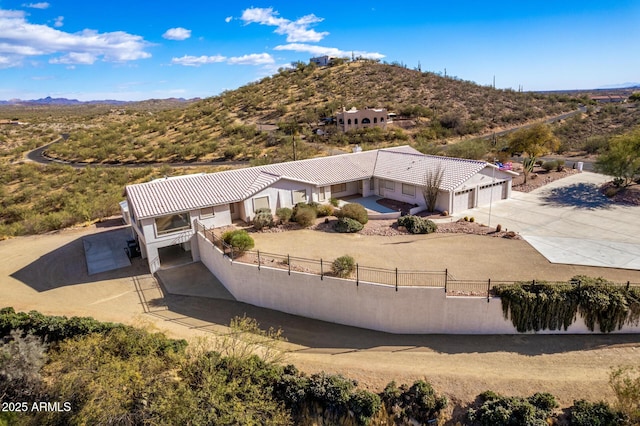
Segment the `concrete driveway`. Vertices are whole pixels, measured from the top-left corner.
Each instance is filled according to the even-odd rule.
[[[493,226],[501,224],[502,228],[518,232],[530,244],[552,263],[559,263],[592,266],[600,266],[640,270],[640,207],[614,205],[597,190],[599,186],[611,178],[590,172],[583,172],[553,182],[530,193],[512,192],[512,199],[495,202],[490,206],[468,210],[454,217],[474,216],[476,221]]]

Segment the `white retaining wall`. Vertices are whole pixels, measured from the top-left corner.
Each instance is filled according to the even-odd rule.
[[[399,334],[518,334],[510,320],[504,320],[500,298],[493,298],[487,303],[487,298],[473,297],[447,297],[443,288],[417,287],[400,287],[397,291],[391,286],[360,282],[358,287],[354,281],[324,276],[322,280],[316,275],[291,271],[290,276],[286,270],[233,262],[212,245],[202,234],[198,232],[198,238],[201,260],[237,300],[261,307],[335,323]],[[570,334],[591,333],[579,316],[577,321],[565,332],[547,330],[538,333],[551,334],[565,333]],[[639,333],[640,327],[625,326],[619,333]]]

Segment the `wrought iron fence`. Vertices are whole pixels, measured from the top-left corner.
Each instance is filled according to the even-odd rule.
[[[477,280],[467,280],[455,279],[446,268],[444,271],[425,271],[389,269],[364,266],[356,264],[353,272],[347,276],[342,278],[353,281],[358,285],[362,282],[394,286],[397,292],[399,287],[428,287],[443,288],[447,296],[491,297],[495,295],[495,287],[511,286],[530,281],[524,280],[517,281]],[[326,276],[335,276],[332,269],[332,261],[321,259],[310,259],[301,257],[257,251],[249,251],[239,252],[225,242],[210,229],[196,221],[196,230],[221,251],[223,256],[227,256],[234,262],[257,265],[258,269],[265,267],[282,269],[288,272],[299,272],[317,275],[322,279]],[[559,282],[541,281],[540,283],[560,285],[581,285],[580,280]],[[634,287],[640,287],[640,283],[632,283],[628,281],[624,283],[611,283],[611,285],[629,288]],[[536,280],[530,280],[532,285],[536,285]]]

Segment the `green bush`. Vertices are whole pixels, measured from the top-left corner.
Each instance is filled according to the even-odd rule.
[[[345,255],[335,259],[332,264],[332,271],[337,277],[345,278],[355,271],[356,266],[355,259],[351,256]]]
[[[246,230],[234,230],[225,232],[222,236],[224,242],[232,247],[235,253],[241,253],[254,247],[254,239],[250,236]]]
[[[507,426],[512,425],[535,426],[543,426],[547,425],[554,408],[558,406],[553,395],[546,393],[537,393],[528,398],[512,397],[504,397],[491,391],[487,391],[479,395],[480,407],[468,409],[467,416],[472,425],[493,426]]]
[[[297,208],[294,214],[294,220],[301,226],[306,228],[313,225],[317,217],[317,214],[313,208],[307,207],[301,207],[295,206],[299,208]]]
[[[620,412],[614,409],[607,402],[598,402],[594,403],[583,400],[574,401],[574,405],[570,409],[570,420],[572,426],[616,426],[624,424],[624,415]]]
[[[334,207],[332,205],[322,204],[317,207],[317,213],[318,217],[324,217],[333,215],[334,211]]]
[[[283,208],[278,208],[276,211],[276,215],[281,223],[285,223],[289,221],[292,217],[292,213],[293,213],[292,209],[285,207],[281,207]]]
[[[341,233],[354,233],[359,231],[363,229],[363,225],[359,222],[353,219],[345,217],[341,217],[334,225],[334,231]]]
[[[437,395],[430,383],[422,380],[418,380],[410,387],[403,385],[397,387],[395,382],[390,382],[385,388],[382,394],[382,401],[389,413],[395,413],[395,417],[403,424],[429,424],[439,417],[443,409],[448,405],[448,401],[446,397]]]
[[[253,220],[253,225],[255,229],[260,230],[266,227],[271,227],[274,225],[272,211],[268,208],[261,208],[256,211],[256,214]]]
[[[552,170],[556,169],[558,166],[558,162],[555,160],[551,160],[549,161],[545,161],[542,165],[541,167],[547,172],[549,172]]]
[[[338,207],[339,203],[339,200],[337,198],[333,197],[332,196],[329,200],[330,204],[334,207]]]
[[[408,215],[399,218],[397,222],[398,226],[402,226],[406,228],[409,233],[416,234],[427,234],[435,232],[437,229],[437,225],[431,220],[422,218],[418,216]]]
[[[348,203],[342,207],[339,213],[339,217],[345,217],[353,219],[359,222],[364,225],[368,222],[368,215],[366,209],[362,205],[355,203]]]

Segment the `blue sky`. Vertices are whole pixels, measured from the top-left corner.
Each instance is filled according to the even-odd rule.
[[[405,63],[408,67],[452,75],[484,85],[491,85],[495,75],[496,87],[533,90],[587,89],[640,81],[640,1],[543,0],[535,1],[416,1],[396,2],[380,1],[270,2],[158,1],[112,0],[106,2],[58,0],[24,2],[0,0],[0,99],[62,97],[84,100],[101,99],[137,100],[173,97],[191,98],[212,96],[272,74],[294,61],[307,61],[311,56],[355,54],[384,61]]]

